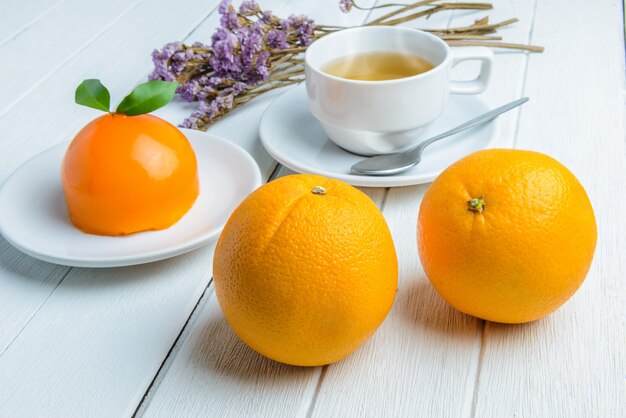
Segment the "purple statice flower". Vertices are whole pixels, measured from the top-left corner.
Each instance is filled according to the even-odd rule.
[[[287,36],[285,32],[281,30],[277,29],[271,29],[267,35],[267,42],[269,46],[273,49],[286,49],[290,47],[287,41]]]
[[[287,19],[281,21],[281,26],[287,29],[288,33],[293,33],[298,36],[299,42],[302,46],[308,46],[312,42],[314,34],[315,26],[315,22],[311,19],[304,15],[292,15]]]
[[[208,52],[210,49],[211,48],[207,45],[201,42],[194,42],[191,47],[197,50],[203,50]]]
[[[243,72],[238,80],[244,81],[249,85],[256,84],[267,79],[269,72],[268,63],[270,56],[269,52],[265,50],[266,46],[264,39],[266,27],[263,23],[258,21],[253,24],[245,27],[240,30],[237,35],[240,41],[241,48],[241,60]]]
[[[241,23],[238,15],[235,9],[232,5],[230,0],[222,0],[218,7],[218,12],[220,13],[221,17],[220,21],[221,27],[231,30],[235,30],[241,27]]]
[[[201,100],[203,101],[212,99],[218,95],[218,91],[217,88],[222,81],[222,79],[217,77],[210,77],[206,75],[201,75],[203,76],[193,78],[187,82],[182,84],[177,88],[177,92],[184,101],[191,102]]]
[[[193,129],[199,129],[210,123],[212,119],[225,113],[232,110],[235,99],[246,89],[246,83],[238,82],[232,86],[223,90],[223,93],[210,101],[201,101],[195,112],[182,122],[181,127]]]
[[[241,94],[248,86],[246,83],[240,82],[236,82],[230,87],[224,90],[230,94],[234,95],[235,97]]]
[[[269,26],[276,26],[280,25],[281,19],[276,16],[272,14],[271,10],[266,10],[261,13],[260,21],[265,24]]]
[[[209,113],[209,103],[205,101],[201,101],[199,104],[197,109],[178,126],[183,128],[194,129],[200,129],[206,123],[204,122],[208,120],[207,116]]]
[[[244,26],[235,31],[230,31],[222,27],[218,28],[213,36],[212,42],[213,54],[210,63],[217,76],[244,82],[251,85],[267,79],[269,72],[269,53],[265,51],[266,45],[264,40],[266,25],[259,21]]]
[[[270,55],[268,51],[261,51],[256,57],[254,61],[251,66],[246,67],[245,76],[246,81],[249,85],[253,85],[265,80],[269,77],[269,67],[268,62]]]
[[[244,0],[241,4],[239,8],[239,14],[243,16],[253,16],[260,12],[261,10],[258,4],[253,0]]]
[[[244,27],[237,32],[237,36],[240,45],[241,61],[243,68],[245,68],[252,65],[256,56],[263,48],[263,41],[264,35],[263,24],[256,22],[254,24]]]
[[[209,60],[212,68],[218,75],[225,75],[241,73],[241,58],[236,54],[236,50],[239,46],[239,41],[237,36],[232,32],[220,26],[213,35],[212,38],[213,57]]]
[[[340,0],[339,3],[340,10],[344,13],[349,13],[351,10],[354,4],[353,0]]]
[[[152,53],[152,60],[154,64],[154,71],[149,75],[149,79],[153,80],[176,81],[176,74],[170,70],[170,59],[175,55],[183,51],[184,45],[179,42],[172,42],[167,44],[160,50],[155,49]],[[179,69],[178,65],[176,69]]]
[[[234,12],[223,14],[220,20],[221,26],[230,30],[235,30],[241,27],[241,22],[239,21],[239,17],[236,12],[232,11]]]
[[[200,90],[199,79],[193,79],[186,83],[180,84],[176,90],[176,93],[180,95],[183,100],[187,102],[192,102],[197,99],[197,95]]]
[[[184,49],[173,54],[170,58],[170,63],[169,67],[170,71],[173,75],[180,75],[186,67],[188,61],[192,59],[195,55],[192,49],[183,48]]]
[[[232,1],[230,0],[221,0],[218,6],[218,13],[221,15],[223,15],[229,12],[229,9],[232,8]]]

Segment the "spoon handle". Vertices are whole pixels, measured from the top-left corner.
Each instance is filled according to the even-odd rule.
[[[420,143],[413,150],[407,151],[410,152],[417,151],[418,154],[421,154],[422,150],[429,145],[439,140],[462,131],[491,120],[504,113],[528,101],[529,97],[523,97],[485,113],[462,124],[456,127]]]

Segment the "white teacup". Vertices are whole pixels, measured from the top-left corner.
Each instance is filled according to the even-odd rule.
[[[482,47],[460,48],[453,51],[440,38],[423,31],[407,28],[383,26],[373,26],[347,29],[327,35],[308,46],[305,58],[306,87],[311,111],[331,140],[341,147],[356,154],[373,155],[399,152],[412,147],[419,138],[419,132],[442,113],[449,93],[460,94],[477,94],[485,89],[489,80],[493,57],[491,50]],[[426,72],[405,78],[379,81],[364,81],[341,78],[325,73],[322,69],[328,62],[349,55],[374,51],[400,52],[418,55],[432,63],[435,67]],[[476,79],[469,81],[449,81],[450,68],[466,60],[481,60],[480,73]]]

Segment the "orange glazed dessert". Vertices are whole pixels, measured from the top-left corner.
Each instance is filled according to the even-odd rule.
[[[157,117],[147,114],[133,116],[117,113],[107,113],[86,125],[76,136],[66,152],[62,165],[62,183],[71,222],[84,233],[115,236],[124,235],[142,231],[165,229],[177,222],[192,206],[199,193],[199,185],[196,156],[187,139],[176,127]]]

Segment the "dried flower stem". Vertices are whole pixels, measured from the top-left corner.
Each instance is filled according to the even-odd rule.
[[[299,47],[295,48],[281,49],[270,50],[270,54],[276,55],[285,53],[289,53],[291,54],[296,53],[301,53],[306,51],[307,47]]]
[[[451,46],[456,46],[460,47],[471,46],[482,46],[496,48],[501,48],[521,50],[532,52],[539,52],[539,53],[544,51],[544,47],[531,45],[519,44],[514,43],[494,42],[470,41],[452,40],[447,43]]]
[[[455,34],[448,34],[440,36],[443,40],[447,41],[458,40],[502,40],[502,36],[493,36],[478,34],[465,34],[461,35]]]
[[[383,20],[375,25],[379,25],[394,26],[423,17],[427,17],[437,12],[448,10],[465,10],[470,9],[474,10],[481,9],[491,9],[493,5],[486,3],[441,3],[433,6],[427,10],[418,12],[399,18],[392,20]]]
[[[392,17],[400,15],[414,9],[428,5],[438,0],[424,0],[415,3],[406,5],[394,11],[388,13],[366,24],[367,25],[376,25]]]
[[[454,34],[468,32],[474,32],[478,31],[489,32],[493,33],[497,29],[520,21],[516,18],[509,19],[495,24],[483,24],[482,22],[488,21],[487,17],[477,21],[476,21],[474,25],[464,27],[460,27],[441,29],[423,29],[423,30],[437,35],[444,34]]]
[[[364,7],[360,6],[355,2],[353,2],[353,7],[356,9],[367,11],[372,10],[385,8],[394,7],[400,7],[409,6],[405,3],[388,3],[371,7]],[[432,0],[435,1],[437,0]]]

